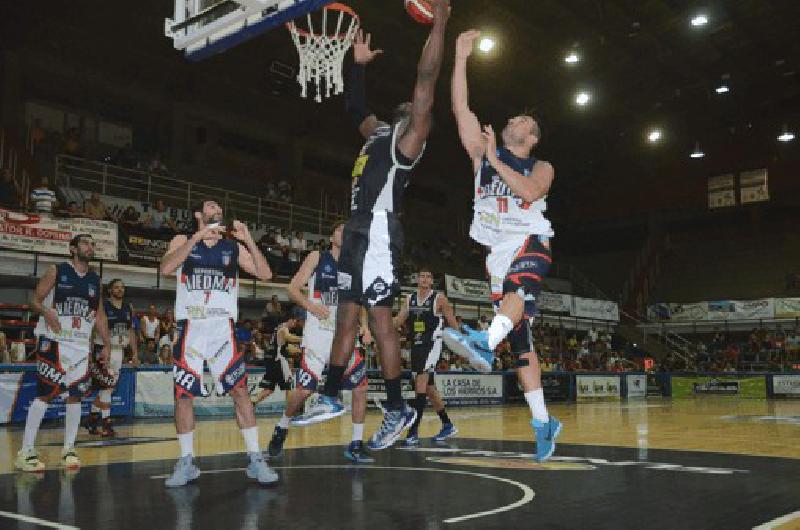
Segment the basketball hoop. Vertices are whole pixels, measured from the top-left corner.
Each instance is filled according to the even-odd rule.
[[[286,24],[298,52],[300,65],[297,79],[301,86],[301,96],[306,99],[308,84],[313,82],[316,86],[316,101],[321,103],[323,98],[321,84],[325,80],[325,98],[342,93],[345,87],[342,74],[344,57],[352,44],[360,24],[358,15],[349,7],[340,3],[332,3],[322,9],[321,16],[317,16],[316,30],[310,12],[306,16],[307,27],[301,29],[294,21]]]

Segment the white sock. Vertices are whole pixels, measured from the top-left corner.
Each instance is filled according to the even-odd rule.
[[[278,426],[283,429],[288,429],[290,424],[290,418],[286,416],[285,412],[280,419],[278,423]]]
[[[81,410],[81,403],[66,403],[65,430],[63,448],[66,450],[73,448],[75,443],[80,424]]]
[[[242,435],[244,439],[246,450],[249,453],[255,453],[260,452],[258,438],[258,430],[256,426],[246,428],[241,430]]]
[[[110,406],[111,402],[112,390],[110,389],[103,389],[98,392],[99,400],[105,404],[109,407],[100,409],[101,417],[104,419],[110,417]]]
[[[180,447],[181,457],[189,456],[193,456],[193,431],[189,431],[191,432],[180,434],[176,434],[178,439]]]
[[[39,399],[34,399],[29,408],[25,425],[22,448],[25,449],[32,449],[35,444],[35,440],[41,423],[49,404]]]
[[[363,441],[364,423],[353,423],[352,426],[353,430],[352,439],[354,441]]]
[[[502,314],[497,314],[493,319],[488,330],[488,344],[490,349],[494,350],[512,330],[515,324],[506,316]]]
[[[538,389],[523,393],[528,404],[534,419],[542,423],[547,423],[549,420],[549,414],[548,414],[544,399],[543,388]]]

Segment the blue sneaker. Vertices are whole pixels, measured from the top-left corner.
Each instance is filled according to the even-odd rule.
[[[324,395],[320,395],[318,399],[309,409],[305,414],[293,417],[290,424],[297,426],[305,426],[329,420],[337,417],[343,415],[346,411],[339,398],[334,398]]]
[[[443,425],[439,433],[433,437],[433,441],[438,442],[442,442],[449,438],[453,437],[458,434],[458,430],[452,423],[448,423]]]
[[[384,414],[384,419],[379,429],[371,438],[368,443],[369,449],[374,451],[385,449],[392,446],[402,434],[406,430],[413,424],[417,416],[416,410],[404,404],[404,408],[397,410],[386,410]]]
[[[401,444],[402,447],[410,448],[417,447],[421,444],[418,435],[415,433],[409,433],[406,437]]]
[[[354,440],[349,444],[344,453],[345,458],[357,464],[373,463],[375,458],[372,458],[361,440]]]
[[[556,438],[560,435],[562,428],[562,423],[551,415],[547,423],[543,423],[537,420],[532,420],[531,423],[535,431],[536,443],[536,454],[535,461],[541,463],[547,461],[554,453],[556,446]]]
[[[468,326],[463,325],[464,334],[459,333],[458,331],[452,328],[446,328],[443,333],[443,340],[450,350],[467,360],[472,366],[476,367],[479,371],[488,372],[492,370],[492,365],[494,358],[494,354],[488,345],[488,336],[487,332],[474,330]]]

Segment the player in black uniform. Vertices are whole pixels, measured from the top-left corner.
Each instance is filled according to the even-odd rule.
[[[354,166],[352,187],[351,216],[344,229],[342,250],[339,262],[339,305],[329,371],[323,394],[307,416],[322,421],[345,413],[338,396],[347,362],[353,351],[358,330],[360,306],[368,307],[370,324],[380,352],[380,360],[387,391],[387,406],[382,425],[369,441],[369,449],[376,450],[389,448],[415,420],[416,412],[403,402],[400,384],[400,361],[399,340],[392,321],[392,309],[394,298],[399,291],[399,269],[403,237],[399,217],[404,191],[409,182],[411,172],[421,156],[432,125],[432,110],[436,85],[443,57],[445,30],[449,12],[449,0],[432,0],[434,20],[431,32],[420,59],[412,102],[398,106],[391,124],[380,121],[365,105],[365,66],[382,51],[370,49],[370,36],[358,33],[354,47],[354,59],[346,101],[347,108],[366,141]]]
[[[111,399],[112,393],[118,382],[125,349],[130,347],[134,366],[138,364],[137,334],[133,324],[134,311],[132,305],[124,300],[125,286],[121,279],[113,279],[108,283],[107,290],[108,295],[104,302],[104,308],[111,337],[111,352],[109,362],[104,365],[95,361],[103,346],[102,341],[97,335],[94,340],[93,361],[90,366],[92,377],[92,391],[98,392],[84,425],[92,435],[100,435],[104,437],[112,437],[116,435],[112,425],[111,414]]]
[[[434,377],[436,364],[441,356],[443,320],[451,327],[458,326],[452,307],[444,294],[432,289],[434,277],[429,267],[420,267],[418,271],[418,289],[408,296],[402,308],[394,320],[395,327],[405,326],[408,340],[411,345],[411,370],[415,381],[416,397],[414,405],[417,413],[417,418],[408,432],[404,445],[410,447],[419,445],[418,430],[428,397],[442,422],[442,427],[439,433],[433,437],[434,441],[443,441],[459,433],[448,417],[443,400],[435,385]]]
[[[288,363],[288,358],[300,352],[299,344],[303,338],[290,332],[301,324],[301,319],[296,315],[292,315],[288,320],[278,326],[274,332],[269,347],[265,352],[264,357],[265,373],[259,384],[259,394],[251,399],[254,405],[259,403],[273,393],[276,387],[287,392],[291,387],[291,379],[290,372],[284,369],[284,363]]]

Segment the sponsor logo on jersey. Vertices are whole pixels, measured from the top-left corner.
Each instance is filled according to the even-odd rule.
[[[96,289],[94,285],[89,285],[88,288],[88,297],[93,298],[96,296]]]
[[[232,371],[224,376],[224,380],[228,387],[232,387],[241,380],[241,378],[245,376],[246,367],[244,363],[240,361],[238,366]]]
[[[60,385],[65,375],[65,374],[57,370],[52,366],[46,363],[40,362],[37,367],[37,371],[39,376],[51,382],[56,385]]]

